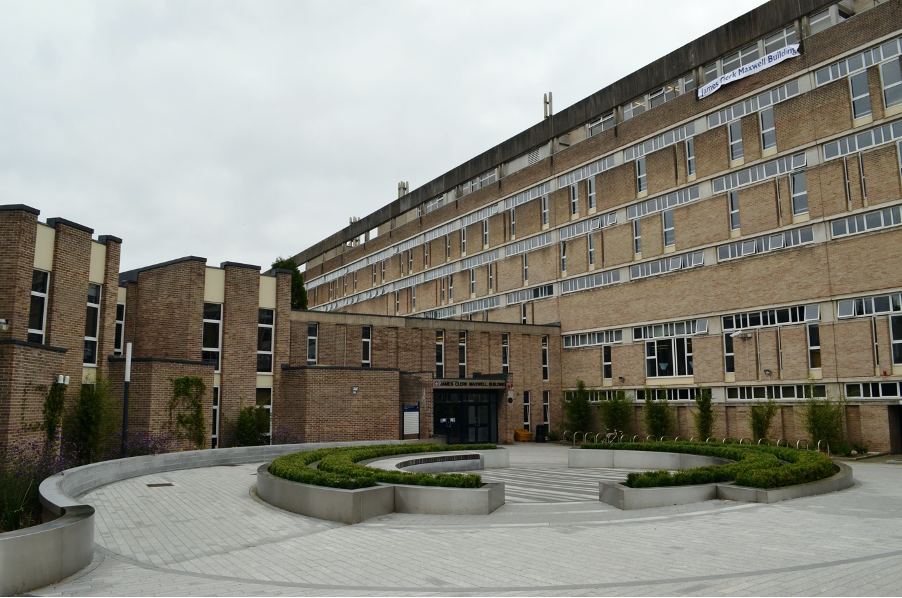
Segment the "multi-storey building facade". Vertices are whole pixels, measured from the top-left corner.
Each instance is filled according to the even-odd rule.
[[[784,404],[774,436],[803,437],[799,402],[811,394],[848,397],[848,437],[881,450],[898,449],[902,388],[902,272],[897,261],[902,242],[900,159],[902,148],[902,2],[773,0],[615,83],[405,195],[295,256],[305,267],[312,310],[520,324],[560,323],[562,387],[571,389],[580,378],[601,397],[606,390],[660,388],[679,405],[688,404],[700,384],[712,389],[720,411],[718,434],[748,436],[744,414],[750,402],[770,397]],[[689,430],[687,411],[681,409],[681,431]]]

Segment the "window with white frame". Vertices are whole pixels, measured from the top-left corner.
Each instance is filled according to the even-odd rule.
[[[424,243],[423,247],[424,263],[424,267],[428,267],[430,263],[429,260],[429,243]],[[355,276],[355,291],[356,289],[356,274]]]
[[[842,319],[857,317],[868,317],[874,315],[890,314],[892,312],[902,312],[902,294],[896,293],[889,295],[884,295],[869,297],[861,297],[852,299],[842,300],[837,302],[837,318]]]
[[[220,386],[213,386],[212,407],[212,414],[211,418],[212,422],[211,445],[213,449],[218,448],[220,416]]]
[[[872,114],[867,75],[867,71],[861,71],[849,77],[849,81],[851,93],[852,108],[853,118],[858,119]]]
[[[645,343],[646,355],[646,377],[693,376],[692,339],[686,335],[672,338],[660,338]]]
[[[221,366],[222,304],[210,303],[204,303],[203,312],[202,361],[215,364],[215,371],[219,373]]]
[[[561,268],[562,272],[565,272],[567,268],[567,254],[566,256],[567,248],[567,242],[562,240],[560,244],[561,258]]]
[[[807,327],[808,351],[808,361],[809,369],[821,369],[821,354],[819,336],[819,326],[816,324],[809,324]]]
[[[417,310],[416,309],[416,285],[414,285],[410,287],[410,291],[411,311]]]
[[[459,331],[458,356],[458,378],[466,378],[467,348],[467,335],[466,331]]]
[[[658,388],[656,389],[650,389],[650,393],[654,393],[655,400],[682,401],[687,401],[694,400],[697,394],[698,389],[694,388]],[[645,402],[645,390],[636,390],[636,400],[639,402]]]
[[[764,150],[776,147],[776,143],[775,124],[773,107],[768,108],[760,111],[759,115],[760,123],[762,149]]]
[[[592,346],[616,344],[622,342],[622,330],[606,330],[601,331],[568,335],[563,336],[563,345],[565,349]]]
[[[522,265],[523,279],[524,285],[528,280],[528,254],[524,252],[522,259]]]
[[[444,378],[444,330],[437,330],[435,340],[435,378]]]
[[[611,128],[613,128],[615,121],[613,112],[611,112],[594,121],[587,124],[587,137],[591,137]]]
[[[902,214],[898,205],[890,208],[853,216],[832,221],[831,224],[831,231],[834,238],[862,233],[872,230],[876,230],[899,225],[902,221]]]
[[[273,389],[271,388],[256,388],[256,394],[255,398],[256,408],[264,410],[267,415],[269,426],[269,430],[266,436],[268,437],[266,444],[270,444],[271,440],[272,432],[273,394]]]
[[[719,74],[718,65],[718,61],[714,61],[704,67],[705,80],[706,84],[711,82],[718,78]]]
[[[440,302],[444,304],[446,297],[446,277],[440,277]]]
[[[49,272],[34,269],[31,290],[27,341],[35,343],[44,344],[45,338],[47,305],[48,303],[49,281]]]
[[[501,340],[501,359],[502,373],[507,374],[509,371],[509,333],[502,333]]]
[[[469,291],[471,296],[475,294],[475,269],[469,269]]]
[[[647,175],[645,158],[644,156],[636,160],[637,191],[642,192],[647,190]]]
[[[698,185],[681,189],[680,190],[646,200],[627,207],[627,219],[633,219],[659,212],[667,209],[673,207],[698,200],[700,197],[700,190]],[[613,222],[616,223],[616,217]],[[616,212],[612,215],[616,216]]]
[[[719,262],[755,254],[766,253],[813,242],[813,227],[804,227],[766,236],[734,242],[717,248]]]
[[[857,383],[845,385],[846,393],[846,397],[855,399],[866,398],[884,399],[888,398],[895,399],[902,398],[902,390],[899,382],[876,382],[874,383]]]
[[[124,330],[125,308],[125,303],[117,303],[116,312],[114,346],[114,355],[118,356],[122,355],[124,347]]]
[[[451,250],[450,235],[445,235],[445,252],[446,260],[450,260],[451,252]]]
[[[764,54],[766,55],[789,45],[798,43],[798,36],[794,26],[790,26],[772,35],[765,38],[764,43]]]
[[[310,366],[317,365],[318,361],[318,323],[310,322],[307,325],[307,365]]]
[[[687,174],[691,175],[696,173],[694,149],[694,138],[690,138],[685,141],[685,146],[687,165]]]
[[[641,254],[641,232],[640,221],[637,219],[633,221],[633,245],[635,254]]]
[[[743,149],[742,138],[741,121],[737,120],[732,122],[728,125],[729,141],[729,150],[730,160],[737,160],[743,157]]]
[[[101,286],[90,282],[88,286],[87,299],[83,363],[86,365],[97,365],[97,358],[100,314]]]
[[[400,306],[400,291],[396,290],[394,292],[395,314],[399,314]]]
[[[806,305],[741,313],[722,317],[722,326],[725,331],[744,330],[751,328],[759,328],[819,321],[820,315],[819,304]]]
[[[548,336],[542,336],[541,343],[542,369],[542,381],[549,381],[549,365],[548,342]]]
[[[746,66],[758,60],[759,53],[757,44],[753,44],[741,50],[726,56],[722,59],[722,71],[725,75],[743,66]]]
[[[590,266],[595,264],[595,256],[594,239],[594,235],[590,233],[587,236],[588,263]]]
[[[527,310],[526,303],[522,303],[521,306],[521,324],[526,324],[527,322]]]
[[[461,253],[465,255],[467,250],[466,246],[467,242],[466,235],[466,228],[462,226],[461,231]]]
[[[530,428],[530,391],[523,391],[523,429],[529,432]]]
[[[448,282],[448,300],[452,303],[454,299],[453,294],[453,275],[449,275],[447,278]]]
[[[588,204],[588,209],[594,209],[596,205],[595,177],[589,177],[587,180],[587,188],[588,192],[587,197]]]
[[[804,171],[792,172],[790,176],[791,188],[791,193],[792,211],[793,215],[798,215],[808,213],[809,209],[805,173]]]
[[[545,225],[549,224],[549,212],[548,199],[547,195],[541,197],[541,224]]]
[[[385,283],[385,260],[381,260],[381,281]]]
[[[735,373],[735,367],[734,338],[729,334],[723,334],[724,342],[724,367],[725,373]]]
[[[728,204],[730,228],[732,230],[739,230],[740,228],[739,206],[738,201],[738,192],[734,190],[728,193]]]
[[[574,184],[570,186],[570,211],[571,215],[578,215],[578,185]]]
[[[806,156],[804,151],[791,156],[787,156],[765,163],[756,165],[713,180],[712,184],[713,192],[717,194],[781,175],[806,166]]]
[[[510,233],[512,237],[516,235],[516,221],[515,208],[511,208],[509,212],[510,216]]]
[[[881,81],[883,96],[884,106],[888,108],[902,104],[902,71],[900,71],[900,64],[898,60],[892,60],[881,65]]]
[[[892,346],[891,349],[893,365],[902,365],[902,316],[891,316],[890,321],[891,342]]]
[[[489,291],[492,291],[494,287],[493,263],[487,264],[488,286]]]
[[[273,373],[273,350],[274,328],[274,309],[258,309],[258,333],[257,356],[257,373]]]
[[[377,283],[377,275],[376,266],[374,263],[372,266],[372,284],[374,287]]]
[[[486,247],[489,245],[489,225],[488,220],[483,220],[483,246]]]
[[[368,326],[363,326],[361,329],[362,350],[361,357],[361,367],[367,368],[371,367],[371,360],[372,356],[371,352],[372,348],[372,327]]]
[[[662,215],[663,233],[664,247],[671,247],[675,245],[674,217],[673,210],[665,210]]]
[[[408,273],[412,273],[413,271],[413,249],[409,249],[407,253],[408,259]]]
[[[357,292],[357,276],[358,272],[354,270],[353,277],[353,291]],[[428,247],[428,245],[424,245],[424,247]]]
[[[550,424],[550,394],[551,394],[549,390],[544,390],[543,393],[543,424],[547,426]]]
[[[822,31],[833,25],[829,8],[828,8],[809,17],[809,26],[810,34],[813,35]]]
[[[704,265],[704,252],[698,251],[699,252],[688,253],[647,262],[632,266],[630,266],[630,278],[633,280],[662,274],[673,271],[681,270]]]

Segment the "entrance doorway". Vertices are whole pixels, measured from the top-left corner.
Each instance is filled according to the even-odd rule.
[[[498,433],[498,402],[500,394],[498,391],[451,390],[436,390],[434,394],[434,429],[436,434],[446,434],[448,444],[497,443]]]

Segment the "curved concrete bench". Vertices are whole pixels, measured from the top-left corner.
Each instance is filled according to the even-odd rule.
[[[509,452],[505,449],[499,447],[493,450],[461,451],[417,454],[417,456],[410,455],[376,459],[360,462],[370,467],[389,470],[398,469],[415,473],[444,473],[488,469],[509,468]]]
[[[91,464],[67,470],[43,480],[39,488],[39,496],[44,509],[45,523],[18,531],[0,534],[0,596],[19,594],[54,583],[79,571],[92,562],[94,547],[94,508],[80,502],[76,497],[104,485],[133,477],[183,469],[269,461],[285,454],[330,447],[381,444],[401,444],[423,442],[422,441],[384,441],[320,443],[232,448],[181,452],[129,458]]]

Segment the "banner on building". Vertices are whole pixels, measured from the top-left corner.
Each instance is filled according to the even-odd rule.
[[[766,55],[754,62],[724,74],[717,79],[698,88],[697,94],[697,98],[701,99],[715,92],[722,86],[744,78],[766,69],[779,63],[787,59],[797,57],[801,55],[798,50],[800,44],[792,44],[770,53]]]

